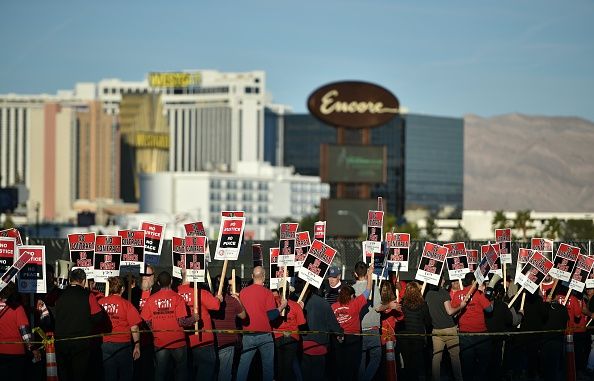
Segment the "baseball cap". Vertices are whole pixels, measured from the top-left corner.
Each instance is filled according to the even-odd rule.
[[[336,277],[340,276],[340,269],[336,266],[331,266],[328,271],[327,276],[328,277]]]

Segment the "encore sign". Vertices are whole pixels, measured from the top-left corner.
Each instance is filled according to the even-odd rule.
[[[399,112],[399,101],[391,92],[380,86],[366,82],[352,81],[330,83],[319,88],[312,93],[308,100],[308,110],[316,117],[323,122],[334,126],[355,128],[374,127],[387,123]]]

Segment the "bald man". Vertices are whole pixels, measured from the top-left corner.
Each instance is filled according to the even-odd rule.
[[[262,363],[262,380],[272,380],[274,373],[274,343],[271,331],[270,321],[274,320],[280,316],[280,312],[287,306],[287,300],[283,301],[277,308],[272,292],[263,286],[266,278],[265,270],[260,266],[256,266],[253,270],[252,274],[253,284],[243,289],[240,293],[240,300],[245,309],[248,317],[242,321],[244,331],[250,331],[243,334],[242,343],[242,351],[238,368],[237,381],[244,381],[247,379],[253,357],[256,351],[259,351]]]

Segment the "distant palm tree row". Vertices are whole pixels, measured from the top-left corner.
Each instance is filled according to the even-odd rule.
[[[591,220],[579,220],[575,219],[561,220],[555,217],[549,219],[545,221],[541,229],[537,230],[534,225],[530,210],[523,210],[517,211],[514,219],[508,219],[503,211],[500,210],[495,212],[492,222],[493,229],[511,228],[515,239],[521,238],[524,241],[531,237],[539,237],[557,240],[569,240],[594,239],[594,222]],[[521,234],[518,236],[514,235],[517,233]]]

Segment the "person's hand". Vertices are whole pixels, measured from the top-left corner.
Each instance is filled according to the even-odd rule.
[[[241,303],[240,301],[239,294],[235,293],[234,295],[232,292],[231,297],[232,297],[237,300],[237,301]]]
[[[368,267],[367,272],[367,277],[369,277],[373,274],[374,268],[374,266],[372,264]]]
[[[33,351],[32,349],[33,359],[34,357],[34,362],[38,362],[41,361],[41,353],[39,349],[34,349]]]
[[[279,311],[281,311],[287,307],[288,303],[288,301],[286,300],[281,300],[281,302],[279,306]]]
[[[389,308],[390,308],[399,312],[401,312],[402,311],[401,304],[396,301],[391,301],[389,304]]]
[[[216,297],[219,301],[219,302],[223,302],[223,295],[219,294],[217,294]]]
[[[304,307],[304,302],[303,301],[299,301],[298,303],[303,310]]]
[[[133,360],[138,360],[140,356],[140,350],[139,343],[137,343],[134,345],[133,354]]]

